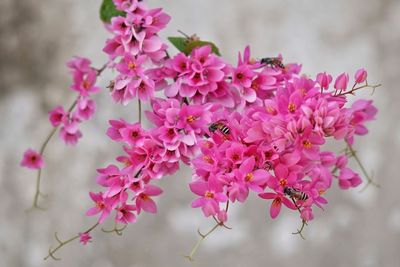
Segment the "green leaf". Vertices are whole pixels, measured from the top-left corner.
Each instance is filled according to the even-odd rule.
[[[210,45],[212,49],[212,53],[217,54],[215,55],[221,56],[221,55],[218,48],[214,43],[207,41],[192,41],[188,43],[183,51],[187,55],[191,53],[193,49],[195,49],[196,47],[207,46],[205,45]]]
[[[100,10],[100,17],[103,22],[107,22],[108,23],[110,22],[112,17],[119,16],[125,16],[125,12],[116,9],[116,8],[112,0],[103,0]]]
[[[183,52],[189,41],[187,38],[183,37],[168,37],[168,40],[181,52]]]
[[[188,55],[197,47],[202,47],[200,46],[210,45],[213,53],[219,56],[221,55],[218,48],[217,47],[214,43],[206,41],[199,41],[201,40],[195,41],[191,40],[185,37],[168,37],[168,39],[179,51],[185,53],[183,54]]]

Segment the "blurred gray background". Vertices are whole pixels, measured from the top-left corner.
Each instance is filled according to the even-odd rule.
[[[400,154],[400,92],[398,86],[400,54],[400,0],[369,0],[294,0],[246,1],[178,0],[172,1],[148,0],[151,7],[163,6],[173,19],[161,36],[177,35],[177,29],[215,41],[226,58],[236,64],[237,52],[251,43],[253,55],[258,58],[283,53],[286,62],[302,62],[304,72],[313,76],[320,71],[327,71],[335,75],[345,71],[352,73],[359,67],[367,67],[370,82],[384,84],[372,95],[379,110],[376,122],[369,124],[370,134],[358,140],[356,147],[368,170],[374,170],[376,179],[383,186],[379,189],[371,187],[363,193],[352,191],[340,191],[336,186],[326,195],[329,201],[325,211],[316,211],[316,217],[305,231],[306,241],[290,234],[300,225],[296,214],[285,211],[275,222],[267,216],[269,204],[253,196],[246,204],[232,208],[229,223],[233,230],[221,229],[204,242],[197,255],[194,266],[379,266],[400,267],[400,180],[398,175]],[[28,213],[23,211],[31,205],[35,183],[35,172],[18,167],[23,151],[29,146],[37,149],[51,128],[47,120],[47,110],[58,104],[69,105],[75,94],[68,90],[70,79],[64,63],[74,54],[91,58],[96,66],[101,66],[107,59],[101,51],[107,34],[98,18],[99,0],[0,0],[0,7],[0,266],[126,266],[130,267],[187,266],[192,265],[181,256],[187,254],[197,240],[196,230],[198,226],[204,231],[213,224],[203,218],[200,211],[188,207],[193,198],[187,185],[191,178],[189,168],[184,168],[175,177],[166,177],[160,184],[166,192],[158,198],[159,214],[141,216],[137,223],[128,227],[122,237],[97,231],[93,233],[94,242],[86,246],[74,243],[60,251],[61,262],[43,261],[49,245],[54,244],[53,233],[57,230],[62,238],[66,238],[92,225],[96,219],[83,216],[91,202],[86,192],[100,190],[94,180],[96,168],[110,163],[122,148],[108,140],[104,135],[108,119],[123,117],[130,121],[137,120],[136,105],[121,106],[113,105],[105,88],[113,73],[107,73],[98,80],[104,90],[96,96],[98,111],[94,119],[82,126],[84,136],[77,147],[65,147],[58,137],[52,140],[47,151],[42,187],[48,198],[41,202],[48,210]],[[359,95],[370,98],[370,90]]]

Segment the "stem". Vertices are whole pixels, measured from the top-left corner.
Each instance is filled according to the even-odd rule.
[[[45,195],[40,192],[40,184],[42,171],[42,167],[41,169],[38,169],[37,174],[36,183],[36,187],[34,197],[33,204],[31,209],[35,209],[35,208],[43,210],[45,208],[40,207],[38,203],[39,201],[39,197],[41,194],[44,198]],[[43,143],[39,151],[40,155],[43,157],[46,149],[49,142],[57,131],[59,127],[60,126],[55,126],[57,127],[53,127],[53,128]],[[75,100],[68,110],[68,112],[71,112],[75,107],[77,103],[77,100]]]
[[[141,126],[142,122],[142,110],[141,112],[142,108],[141,105],[141,101],[142,100],[138,99],[138,119]]]
[[[58,236],[56,231],[55,234],[55,238],[59,244],[55,249],[53,249],[50,247],[49,246],[48,255],[43,259],[46,260],[50,257],[54,260],[61,260],[61,258],[58,258],[54,256],[54,253],[67,244],[79,238],[79,234],[76,235],[72,237],[65,241],[61,241],[61,240]],[[98,222],[92,226],[85,231],[84,232],[84,233],[88,233],[95,229],[99,224]]]
[[[221,226],[218,222],[214,227],[205,234],[203,235],[198,229],[198,233],[200,236],[200,238],[195,245],[188,256],[184,256],[189,259],[189,261],[193,262],[194,260],[194,258],[193,257],[200,246],[203,240],[209,235],[213,232],[220,226]]]
[[[296,231],[298,232],[294,232],[291,234],[295,234],[293,235],[299,234],[302,239],[305,240],[304,236],[302,234],[302,230],[303,232],[304,228],[307,224],[306,220],[303,219],[302,222],[301,228]]]
[[[367,180],[367,184],[359,191],[362,192],[370,185],[374,185],[375,187],[379,187],[381,186],[373,181],[373,180],[368,174],[365,168],[361,162],[361,161],[358,157],[356,153],[353,149],[351,145],[348,141],[346,141],[347,145],[352,157],[354,157],[354,158],[358,164],[362,171],[364,175]]]
[[[353,87],[350,91],[346,92],[339,92],[339,94],[335,94],[334,96],[343,96],[349,94],[354,94],[354,92],[364,88],[372,88],[374,93],[375,89],[383,85],[381,84],[373,85],[369,85],[367,82],[365,85],[358,87],[354,88],[354,85]]]

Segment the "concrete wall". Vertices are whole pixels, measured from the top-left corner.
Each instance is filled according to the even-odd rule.
[[[173,18],[163,37],[176,34],[177,29],[215,41],[226,58],[235,63],[237,52],[251,43],[253,54],[258,57],[282,53],[287,62],[295,61],[303,63],[305,73],[314,75],[318,70],[338,74],[343,71],[352,72],[362,66],[368,68],[371,82],[384,83],[373,96],[379,109],[377,122],[370,124],[370,134],[357,142],[357,150],[368,168],[374,171],[381,189],[369,188],[366,192],[332,190],[326,195],[330,203],[324,212],[318,212],[306,231],[306,242],[290,234],[300,223],[296,216],[287,212],[274,221],[267,217],[267,203],[252,196],[246,204],[232,208],[231,222],[232,230],[223,230],[211,235],[198,252],[196,266],[320,266],[328,267],[363,266],[400,266],[400,208],[398,167],[400,155],[400,113],[398,104],[400,97],[398,86],[400,51],[400,0],[338,0],[292,0],[248,1],[177,0],[173,1],[149,0],[149,5],[155,7],[162,6]],[[22,153],[26,147],[38,147],[50,129],[47,119],[47,110],[59,103],[69,105],[75,94],[67,89],[70,80],[64,62],[74,55],[82,55],[93,59],[95,65],[100,66],[107,60],[101,51],[107,33],[98,19],[99,0],[1,0],[0,5],[0,246],[0,266],[131,266],[190,266],[181,255],[187,254],[197,239],[196,228],[209,228],[212,223],[203,219],[199,210],[193,210],[188,206],[193,197],[187,186],[191,171],[186,168],[174,177],[167,177],[159,183],[165,188],[165,194],[159,198],[159,215],[143,215],[135,225],[129,226],[121,237],[96,231],[93,235],[94,242],[84,247],[76,242],[57,254],[64,259],[60,262],[42,262],[50,243],[54,245],[53,233],[57,231],[65,238],[93,224],[95,220],[82,215],[91,204],[86,192],[99,190],[94,181],[95,169],[111,161],[122,149],[104,136],[108,118],[124,117],[132,121],[136,119],[136,108],[133,104],[126,107],[114,106],[106,91],[96,96],[100,110],[93,120],[83,126],[84,137],[78,147],[66,148],[59,139],[52,140],[47,152],[47,165],[43,177],[43,191],[49,194],[44,203],[48,210],[26,213],[24,209],[29,207],[34,190],[35,174],[18,166]],[[113,74],[106,74],[99,80],[104,89]],[[371,97],[367,91],[362,96]]]

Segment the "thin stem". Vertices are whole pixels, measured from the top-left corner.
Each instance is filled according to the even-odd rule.
[[[142,110],[141,101],[142,100],[138,99],[138,119],[141,126],[142,123]]]
[[[126,224],[120,228],[118,228],[118,226],[117,222],[115,222],[114,227],[113,229],[107,230],[102,227],[101,230],[105,233],[111,233],[115,232],[117,235],[121,236],[123,232],[123,231],[127,226],[127,224]]]
[[[48,254],[44,259],[45,260],[49,259],[47,258],[51,258],[54,260],[61,260],[61,258],[57,258],[54,254],[56,252],[61,248],[67,244],[79,238],[79,234],[76,235],[70,238],[65,241],[62,241],[58,236],[57,232],[55,232],[55,238],[59,244],[56,248],[52,249],[53,248],[49,247]],[[100,223],[96,223],[85,231],[84,232],[84,233],[88,233],[95,229],[99,224]]]
[[[372,88],[374,93],[375,89],[383,85],[381,84],[373,85],[369,85],[367,82],[366,84],[362,86],[356,87],[352,86],[354,87],[349,91],[345,92],[339,92],[339,94],[336,94],[335,92],[334,96],[343,96],[349,94],[354,94],[354,92],[360,90],[364,88]]]
[[[31,209],[35,209],[35,208],[43,210],[45,208],[40,207],[38,201],[39,203],[39,197],[42,196],[46,196],[40,192],[40,183],[41,179],[42,169],[38,169],[37,174],[36,183],[36,187],[34,197],[33,204]],[[43,143],[39,151],[40,155],[44,156],[45,151],[49,142],[58,130],[59,126],[55,126],[57,127],[53,127],[53,128]],[[71,112],[75,107],[77,103],[77,100],[75,100],[68,110],[68,112]]]
[[[372,185],[376,187],[380,187],[380,185],[373,181],[372,177],[369,176],[366,170],[361,161],[358,157],[356,153],[349,142],[346,141],[347,145],[352,157],[355,159],[364,175],[367,180],[367,184],[359,191],[362,192],[370,185]]]
[[[302,234],[302,230],[303,232],[304,228],[307,224],[306,220],[303,219],[302,222],[301,228],[296,231],[298,232],[294,232],[291,234],[295,234],[293,235],[299,234],[302,239],[305,240],[304,236]]]
[[[194,258],[193,258],[196,252],[200,246],[203,240],[209,235],[213,232],[220,226],[221,226],[218,222],[214,227],[205,234],[202,234],[199,229],[198,232],[199,236],[200,234],[200,238],[195,245],[191,251],[189,255],[185,256],[189,261],[193,262],[194,260]]]

